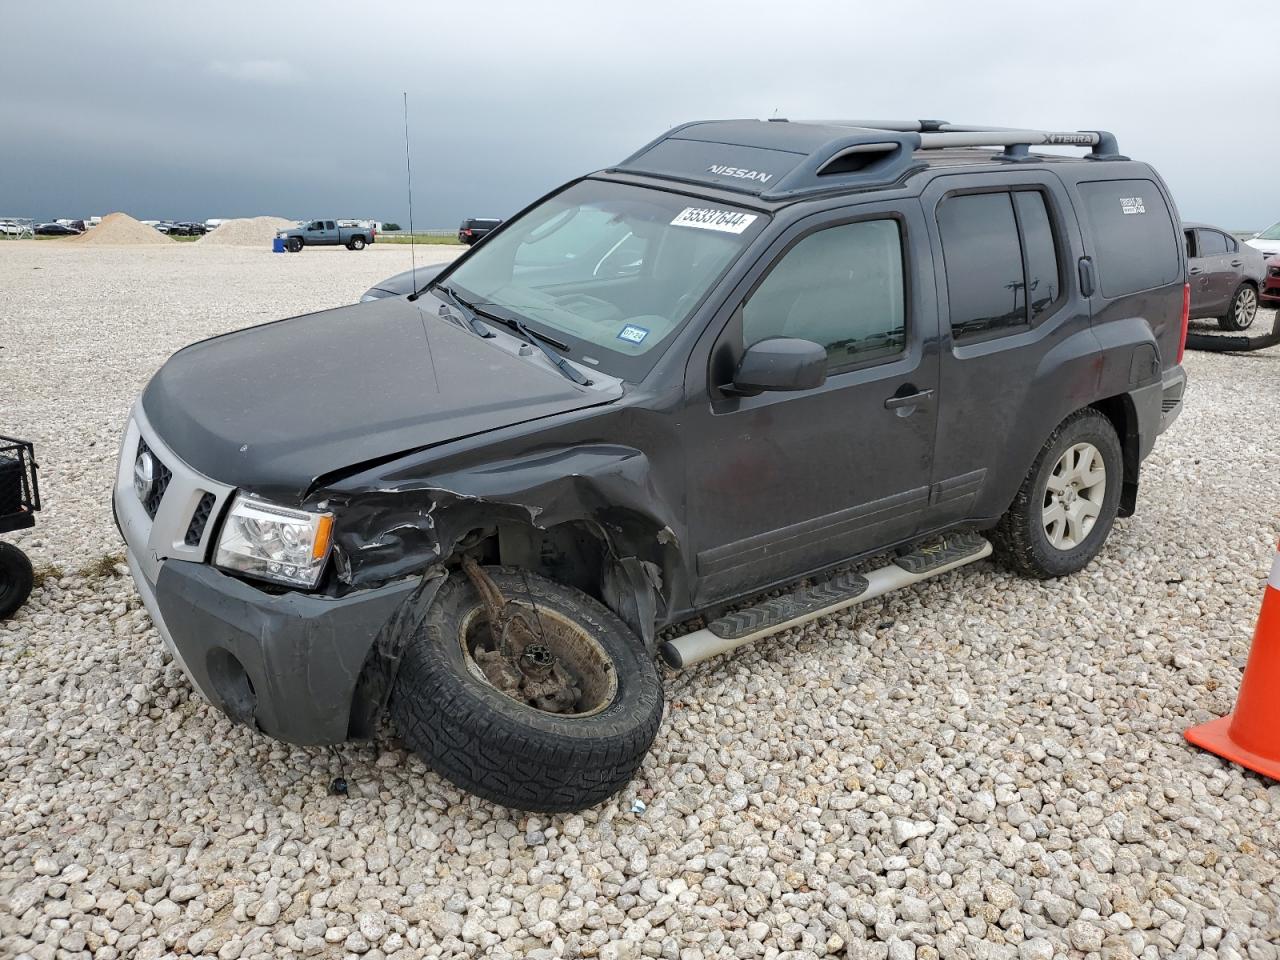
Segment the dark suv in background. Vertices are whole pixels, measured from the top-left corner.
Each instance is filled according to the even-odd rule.
[[[663,711],[658,632],[701,616],[706,625],[661,643],[661,656],[678,668],[990,555],[1031,578],[1078,572],[1100,551],[1116,518],[1134,514],[1144,458],[1182,408],[1189,293],[1180,221],[1165,185],[1149,165],[1123,157],[1110,133],[1007,130],[912,121],[799,123],[743,120],[690,123],[664,134],[619,164],[573,181],[540,199],[407,296],[393,296],[228,333],[177,352],[148,384],[127,423],[113,500],[139,594],[195,688],[235,720],[292,743],[329,744],[372,735],[385,704],[401,737],[445,777],[486,798],[525,809],[570,810],[603,801],[630,780],[654,739]],[[1084,157],[1033,154],[1036,145],[1083,148]]]
[[[474,244],[498,227],[504,221],[500,219],[468,218],[461,222],[458,232],[458,242],[468,245]]]
[[[1183,229],[1188,261],[1191,296],[1191,317],[1196,318],[1216,318],[1222,330],[1241,331],[1250,327],[1256,316],[1266,271],[1264,254],[1252,247],[1240,242],[1227,231],[1205,224],[1184,222]]]

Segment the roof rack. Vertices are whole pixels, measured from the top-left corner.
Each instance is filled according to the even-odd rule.
[[[1030,154],[1031,146],[1090,147],[1086,160],[1122,160],[1114,135],[1104,131],[1049,131],[957,124],[935,120],[870,121],[866,120],[790,121],[776,118],[766,121],[748,120],[688,122],[669,131],[610,169],[720,187],[756,195],[765,200],[782,200],[835,190],[881,188],[898,184],[927,165],[916,152],[967,147],[1005,147],[991,159],[1007,162],[1040,162],[1046,157]]]

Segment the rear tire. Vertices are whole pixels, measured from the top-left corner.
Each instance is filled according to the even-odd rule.
[[[1110,420],[1094,408],[1084,408],[1065,419],[1047,439],[1008,509],[990,536],[1002,562],[1027,578],[1049,579],[1081,571],[1101,550],[1117,514],[1123,479],[1123,460],[1119,439]]]
[[[0,542],[0,620],[8,619],[28,598],[34,584],[34,572],[29,559],[23,551],[8,543]]]
[[[363,250],[366,244],[363,237],[353,237],[348,244],[348,248],[353,251],[358,251]]]
[[[455,571],[440,589],[419,632],[407,641],[390,701],[390,713],[401,738],[431,767],[458,787],[498,804],[529,811],[566,813],[599,804],[623,788],[634,776],[656,735],[663,713],[662,683],[656,665],[641,641],[607,608],[582,592],[531,573],[504,567],[489,567],[485,570],[507,599],[569,621],[596,644],[609,663],[617,686],[602,707],[575,716],[546,712],[506,694],[485,680],[463,646],[463,636],[482,605],[478,592],[465,574]]]
[[[1235,292],[1229,305],[1227,313],[1217,319],[1220,329],[1233,332],[1246,330],[1252,325],[1256,317],[1258,309],[1258,295],[1256,290],[1250,283],[1242,283]]]

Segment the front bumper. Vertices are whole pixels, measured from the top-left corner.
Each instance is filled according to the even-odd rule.
[[[1260,292],[1260,298],[1264,303],[1273,304],[1280,303],[1280,266],[1272,266],[1268,265],[1266,274],[1263,281],[1263,286]]]
[[[418,580],[407,580],[337,599],[294,593],[270,594],[205,564],[168,560],[162,562],[149,608],[161,634],[197,689],[235,722],[251,725],[274,738],[300,745],[325,745],[346,742],[362,673],[378,633],[417,586]],[[363,716],[372,705],[358,704]],[[140,593],[152,587],[139,581]]]
[[[141,598],[163,640],[198,692],[230,717],[281,740],[302,745],[336,744],[349,739],[354,706],[367,719],[369,704],[362,703],[360,678],[379,631],[418,584],[415,578],[336,598],[287,591],[268,592],[204,563],[217,534],[218,520],[234,490],[200,475],[184,463],[154,434],[139,404],[133,412],[123,441],[113,500],[116,518],[127,547],[127,560]],[[140,439],[171,475],[152,518],[133,488],[133,467]],[[194,537],[192,518],[207,494],[214,497],[208,520]]]

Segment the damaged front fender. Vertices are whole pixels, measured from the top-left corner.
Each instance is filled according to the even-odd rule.
[[[426,479],[399,477],[393,472],[376,480],[353,481],[313,493],[314,502],[326,501],[336,515],[334,561],[340,591],[364,588],[418,573],[472,545],[474,539],[505,525],[549,531],[566,524],[582,524],[604,542],[605,564],[599,575],[601,597],[651,647],[655,626],[668,604],[672,582],[682,580],[678,548],[683,536],[678,509],[656,485],[647,455],[633,447],[611,444],[590,444],[548,449],[517,457],[440,471]]]

